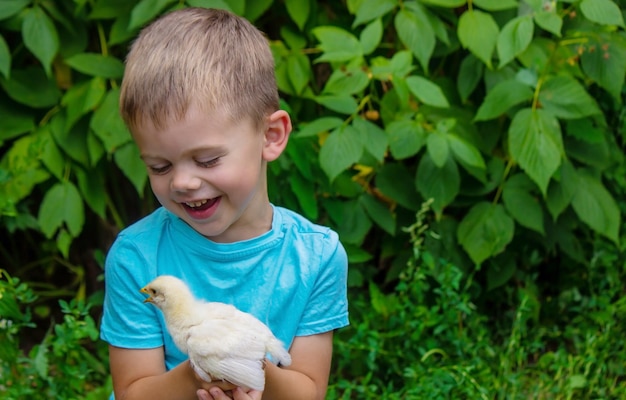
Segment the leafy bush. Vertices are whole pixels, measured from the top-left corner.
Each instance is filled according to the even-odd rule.
[[[108,379],[108,367],[105,344],[98,341],[98,330],[93,318],[89,314],[90,305],[80,301],[60,301],[63,321],[50,326],[40,343],[26,343],[32,348],[24,355],[25,344],[19,340],[26,338],[32,339],[35,335],[28,333],[28,329],[36,327],[31,320],[33,311],[29,305],[35,301],[36,297],[31,289],[25,284],[2,271],[4,279],[0,280],[0,392],[5,399],[74,399],[78,398],[91,399],[107,399],[111,390],[111,383],[105,384]]]
[[[338,395],[440,396],[530,395],[605,396],[598,388],[621,394],[623,374],[609,356],[624,329],[610,321],[622,315],[624,294],[618,283],[624,276],[620,237],[625,194],[623,144],[626,121],[624,79],[626,72],[626,41],[623,0],[131,0],[16,0],[0,3],[0,267],[23,280],[42,301],[43,316],[13,315],[20,324],[42,323],[56,311],[56,298],[84,300],[101,289],[101,260],[117,231],[156,207],[138,153],[116,109],[127,45],[141,27],[163,13],[182,6],[224,7],[248,18],[268,34],[276,62],[276,74],[284,108],[292,114],[295,130],[284,156],[269,166],[270,199],[336,229],[349,254],[354,326],[341,333],[339,369],[345,374],[332,389]],[[411,234],[416,212],[432,198],[417,256]],[[346,352],[356,352],[366,369],[346,367]],[[538,376],[556,376],[564,379],[541,379],[542,388],[532,383],[531,370]],[[406,275],[407,260],[420,267]],[[22,311],[29,299],[14,297]],[[423,377],[438,377],[430,387]],[[51,349],[49,338],[38,347]],[[421,384],[403,386],[407,379]]]
[[[530,294],[521,289],[510,313],[496,324],[474,303],[479,292],[472,275],[467,275],[455,266],[444,262],[436,263],[430,253],[424,251],[424,238],[433,233],[425,222],[427,208],[418,213],[418,222],[409,228],[413,245],[413,254],[401,276],[400,282],[392,293],[384,294],[374,285],[370,285],[369,295],[360,291],[351,294],[351,326],[337,332],[329,399],[546,399],[618,399],[626,397],[626,354],[622,338],[626,331],[626,326],[621,322],[626,316],[626,294],[622,283],[626,275],[626,260],[609,252],[605,243],[597,243],[591,272],[580,287],[561,292],[552,302],[560,319],[539,324],[535,314],[538,308]]]

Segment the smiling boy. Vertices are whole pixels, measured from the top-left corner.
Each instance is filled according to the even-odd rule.
[[[332,355],[333,330],[348,325],[346,290],[347,256],[334,231],[311,223],[294,212],[272,205],[268,199],[266,171],[267,163],[277,159],[286,147],[291,127],[289,115],[279,108],[272,56],[264,36],[246,20],[223,10],[188,8],[169,13],[143,29],[128,55],[119,107],[148,170],[151,188],[162,207],[121,232],[107,255],[105,271],[106,290],[101,335],[109,344],[115,399],[261,399],[323,399],[326,393]],[[203,382],[193,372],[186,357],[173,344],[160,313],[143,305],[139,289],[158,275],[171,274],[184,280],[197,298],[228,303],[261,319],[289,349],[293,364],[284,368],[267,362],[265,391],[244,390],[222,382]]]

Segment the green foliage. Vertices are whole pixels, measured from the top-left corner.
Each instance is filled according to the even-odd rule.
[[[62,322],[51,325],[40,343],[21,343],[27,330],[35,327],[31,320],[33,311],[30,305],[37,299],[30,287],[2,271],[3,277],[0,283],[0,391],[5,399],[21,399],[60,398],[65,399],[82,398],[95,400],[108,398],[111,388],[110,382],[105,385],[108,379],[108,365],[106,361],[106,346],[101,342],[97,342],[98,330],[94,321],[89,312],[91,305],[81,301],[59,301],[63,315]],[[24,346],[30,346],[30,350],[24,355]]]
[[[617,172],[624,169],[626,45],[623,1],[607,0],[319,0],[14,0],[0,2],[0,254],[5,270],[27,282],[41,300],[75,297],[78,303],[100,289],[102,256],[119,230],[156,207],[147,187],[147,174],[117,109],[123,62],[129,44],[141,27],[167,11],[186,6],[219,7],[247,17],[268,35],[276,63],[276,76],[284,107],[293,116],[294,132],[284,155],[269,167],[270,199],[338,231],[351,261],[350,278],[355,319],[340,345],[340,355],[358,348],[363,361],[356,367],[339,361],[340,371],[355,380],[337,378],[331,392],[340,396],[479,397],[512,392],[512,397],[603,397],[623,393],[623,375],[613,363],[601,367],[597,360],[612,359],[613,338],[625,333],[609,319],[621,317],[620,293],[602,295],[598,267],[623,278],[619,263],[612,269],[608,260],[621,250],[624,183]],[[418,256],[411,252],[411,234],[401,229],[413,224],[422,203],[430,200],[433,213]],[[16,330],[30,327],[27,291],[11,290],[15,305],[8,305]],[[572,311],[574,299],[580,331],[555,316]],[[39,342],[40,360],[54,353],[52,337]],[[408,258],[418,267],[415,274],[402,275]],[[543,386],[536,386],[529,375],[533,367]],[[47,379],[41,364],[32,375]],[[604,316],[581,321],[585,313]],[[417,383],[404,387],[399,378]],[[584,329],[601,332],[592,338]],[[486,381],[496,375],[498,384]]]
[[[353,292],[350,300],[351,326],[336,332],[333,372],[328,398],[333,399],[526,399],[621,398],[626,395],[626,355],[621,337],[626,333],[626,326],[621,322],[626,315],[626,295],[622,283],[626,273],[624,256],[616,257],[604,241],[596,242],[592,269],[586,277],[567,275],[574,283],[552,291],[555,296],[546,298],[541,320],[539,316],[540,306],[529,279],[518,291],[504,290],[490,291],[492,297],[511,297],[508,302],[512,308],[496,320],[490,319],[495,311],[480,305],[480,286],[473,274],[465,274],[458,267],[446,262],[437,263],[423,246],[434,233],[427,223],[430,211],[426,206],[417,213],[417,222],[408,228],[414,251],[401,273],[399,282],[389,294],[371,282],[367,292]]]

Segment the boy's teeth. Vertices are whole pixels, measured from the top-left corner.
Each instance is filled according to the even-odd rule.
[[[209,201],[205,199],[205,200],[198,201],[194,202],[186,202],[185,204],[189,206],[190,207],[199,207],[207,203]]]

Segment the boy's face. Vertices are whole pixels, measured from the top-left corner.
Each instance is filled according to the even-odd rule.
[[[198,232],[216,242],[232,242],[252,238],[268,231],[271,226],[272,212],[267,195],[266,180],[266,159],[264,151],[268,135],[258,131],[250,120],[238,123],[230,122],[221,112],[203,113],[192,107],[182,121],[170,123],[167,128],[157,129],[149,123],[139,127],[133,135],[141,153],[141,157],[147,167],[152,190],[161,204],[186,222]]]

